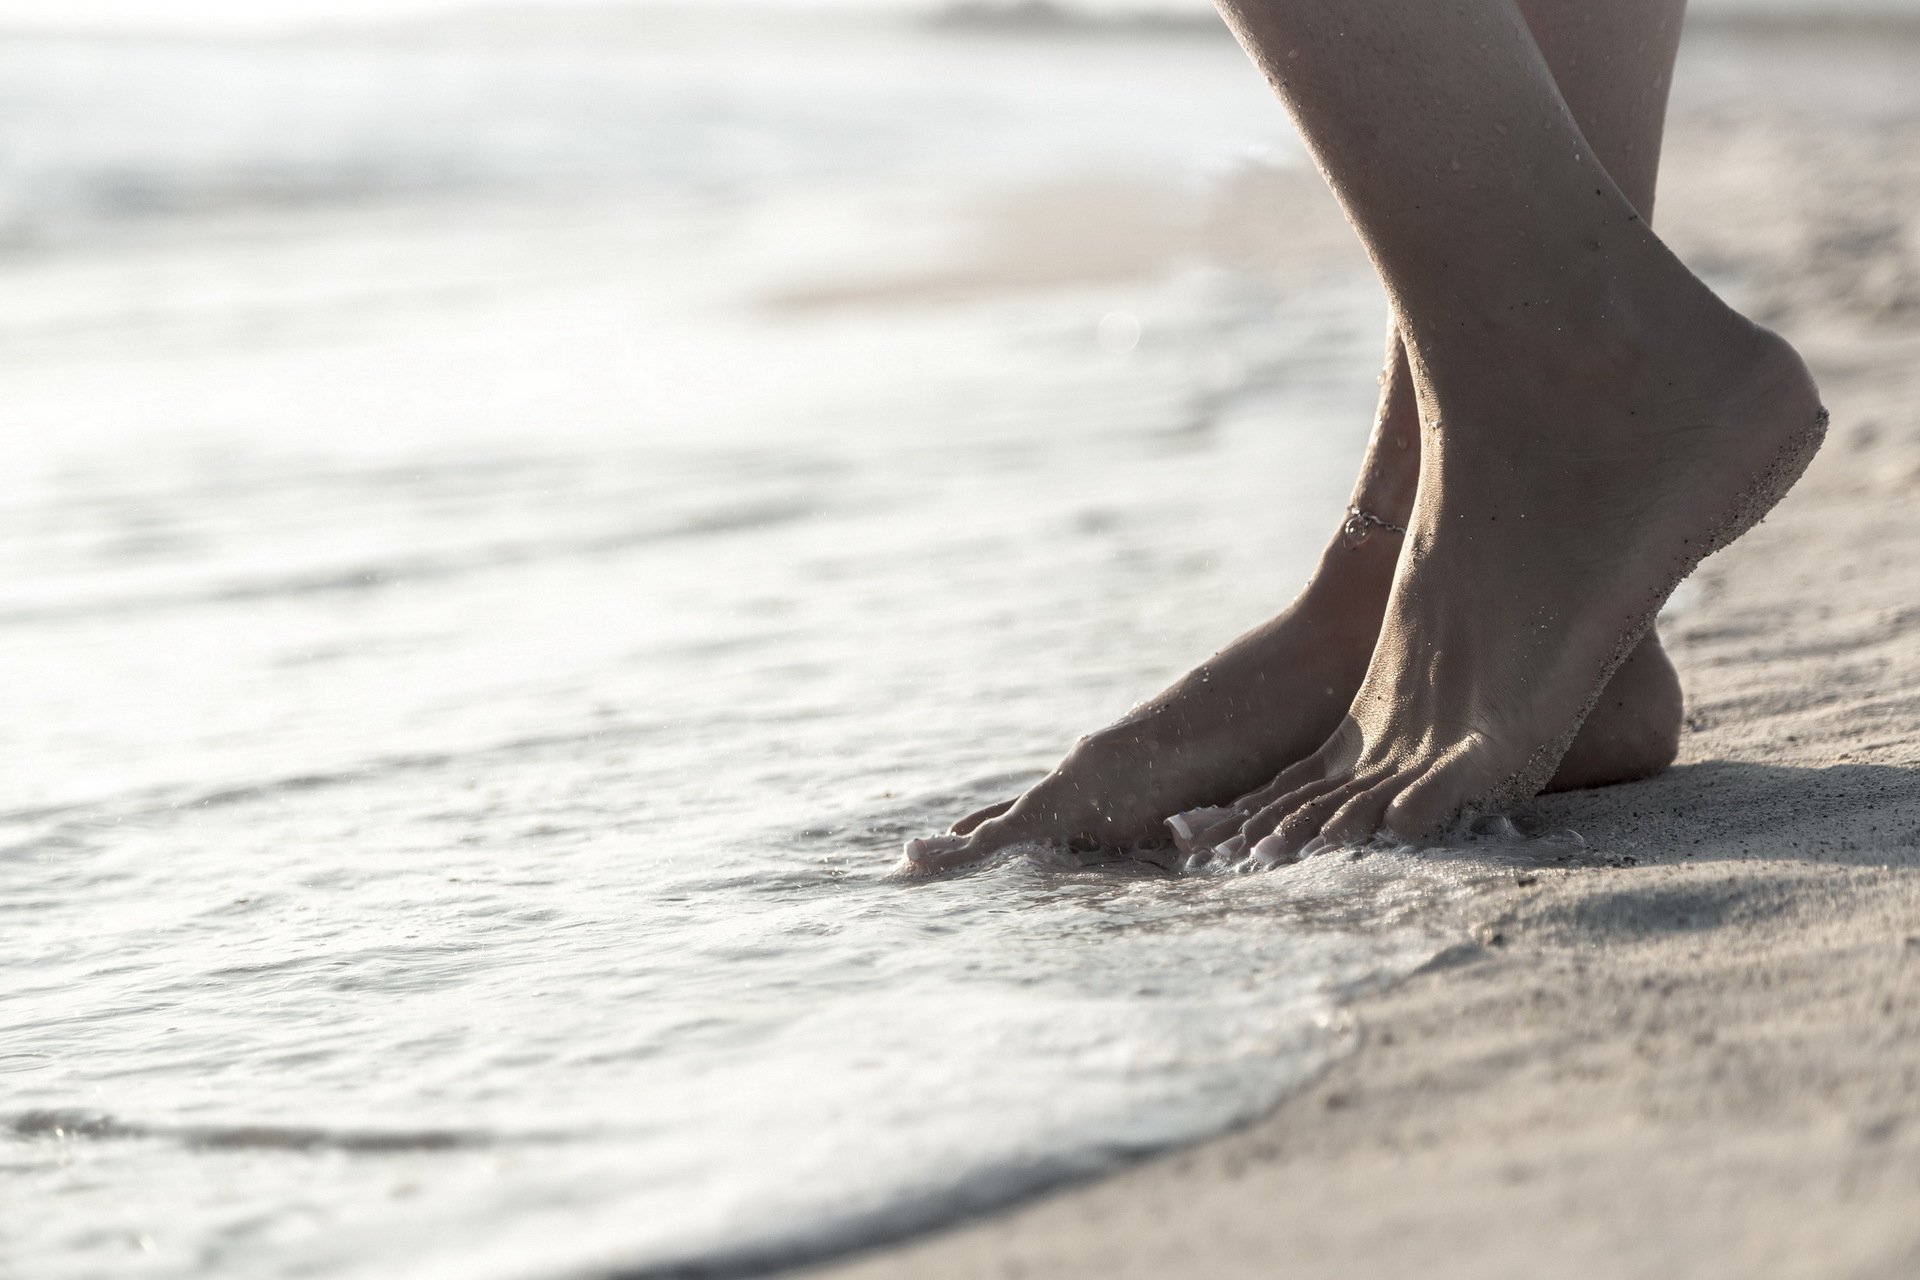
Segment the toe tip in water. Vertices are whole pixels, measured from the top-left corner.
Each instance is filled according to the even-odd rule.
[[[1262,870],[1270,869],[1296,861],[1296,856],[1287,850],[1285,840],[1277,834],[1266,837],[1253,846],[1248,857],[1253,869]]]
[[[907,875],[924,875],[943,870],[966,859],[962,857],[970,842],[969,837],[950,833],[908,839],[903,847],[903,857],[897,871]]]
[[[1187,854],[1209,854],[1212,847],[1199,844],[1202,834],[1228,820],[1240,816],[1231,809],[1217,807],[1203,807],[1180,812],[1164,820],[1164,824],[1173,835],[1176,848]]]

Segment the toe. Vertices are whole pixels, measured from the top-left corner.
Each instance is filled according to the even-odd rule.
[[[985,818],[967,834],[953,832],[907,841],[903,869],[909,874],[931,874],[985,861],[1016,845],[1036,846],[1052,842],[1060,824],[1059,813],[1043,804],[1037,787],[1009,805],[999,816]]]
[[[956,821],[950,828],[951,834],[964,836],[972,832],[983,823],[1003,815],[1013,806],[1016,800],[1006,800],[976,811]]]
[[[911,875],[932,875],[977,861],[985,855],[974,851],[975,840],[970,836],[946,833],[907,840],[903,850],[903,861],[898,870]]]
[[[1360,757],[1361,740],[1357,726],[1349,719],[1314,752],[1282,772],[1273,783],[1244,799],[1239,806],[1252,811],[1279,803],[1305,800],[1320,792],[1308,790],[1324,783],[1341,784],[1353,776]],[[1257,797],[1258,803],[1250,803]]]
[[[1240,830],[1250,849],[1271,836],[1283,823],[1297,812],[1326,795],[1347,785],[1350,780],[1344,777],[1322,777],[1312,779],[1265,806],[1242,825]]]
[[[1249,818],[1265,807],[1280,793],[1266,794],[1270,788],[1262,788],[1243,796],[1229,805],[1186,810],[1166,820],[1166,826],[1172,834],[1177,848],[1189,853],[1212,851],[1239,833]]]
[[[1241,797],[1233,807],[1247,814],[1256,813],[1292,796],[1304,788],[1323,781],[1340,773],[1330,763],[1333,754],[1327,745],[1282,771],[1272,782]]]
[[[1211,852],[1235,859],[1253,845],[1271,835],[1277,824],[1296,808],[1330,790],[1347,784],[1357,752],[1357,729],[1349,719],[1314,753],[1286,769],[1271,783],[1245,795],[1227,808],[1194,810],[1177,816],[1192,834],[1188,840],[1181,840],[1179,827],[1169,823],[1183,852]]]
[[[1250,812],[1257,812],[1294,799],[1315,786],[1336,785],[1343,780],[1326,762],[1323,749],[1285,770],[1271,784],[1246,798],[1241,806]]]
[[[1226,808],[1191,811],[1179,816],[1192,833],[1186,841],[1181,842],[1176,828],[1176,844],[1184,843],[1194,851],[1212,850],[1239,833],[1247,820],[1265,806],[1238,802]]]
[[[1207,807],[1182,812],[1165,820],[1165,825],[1172,834],[1176,848],[1185,855],[1210,849],[1238,829],[1248,816],[1246,812],[1235,808]]]
[[[1375,782],[1352,796],[1322,824],[1319,835],[1333,845],[1354,847],[1364,844],[1380,832],[1390,806],[1408,788],[1408,776],[1397,774]]]
[[[1009,846],[1032,839],[1022,824],[1012,822],[1005,815],[983,821],[968,834],[948,833],[906,841],[902,870],[911,875],[934,874],[985,861]]]
[[[1404,840],[1416,842],[1432,838],[1457,818],[1468,798],[1491,792],[1494,781],[1469,753],[1463,751],[1443,759],[1412,781],[1387,805],[1378,828]]]
[[[1370,785],[1373,779],[1351,779],[1302,800],[1280,816],[1270,833],[1251,845],[1250,854],[1258,866],[1274,866],[1297,861],[1303,849],[1321,834],[1327,821],[1354,797]]]

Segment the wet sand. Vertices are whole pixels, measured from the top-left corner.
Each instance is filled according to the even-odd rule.
[[[1458,945],[1410,982],[1351,1008],[1361,1047],[1314,1086],[1249,1131],[931,1238],[810,1274],[857,1278],[1271,1276],[1909,1277],[1920,1273],[1920,527],[1920,95],[1920,36],[1892,27],[1866,37],[1814,30],[1694,33],[1683,61],[1658,224],[1687,259],[1803,347],[1834,415],[1833,435],[1805,480],[1758,530],[1702,568],[1663,630],[1687,686],[1689,714],[1680,765],[1644,784],[1536,801],[1526,819],[1582,833],[1592,865],[1477,862],[1478,890],[1450,909]],[[1284,271],[1332,269],[1331,204],[1310,198],[1310,177],[1277,176],[1194,224]]]

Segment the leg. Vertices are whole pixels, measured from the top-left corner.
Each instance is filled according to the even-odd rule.
[[[1326,744],[1267,789],[1273,799],[1239,833],[1262,860],[1291,858],[1316,837],[1357,841],[1384,829],[1411,839],[1430,834],[1466,807],[1495,807],[1532,794],[1552,773],[1583,720],[1674,584],[1703,556],[1750,527],[1799,475],[1822,436],[1817,394],[1796,352],[1730,310],[1670,255],[1592,151],[1512,0],[1407,7],[1384,0],[1237,0],[1227,17],[1292,111],[1390,291],[1420,403],[1423,446],[1417,501],[1377,647],[1352,708]]]
[[[1225,803],[1309,754],[1334,731],[1359,685],[1377,636],[1400,547],[1398,535],[1379,530],[1358,548],[1334,537],[1304,593],[1287,610],[1242,637],[1155,699],[1144,711],[1085,738],[1056,770],[1024,796],[965,817],[952,828],[959,834],[981,833],[959,852],[962,861],[1021,840],[1087,838],[1118,847],[1163,837],[1163,819],[1184,809]],[[1662,128],[1683,0],[1624,1],[1601,12],[1575,0],[1532,0],[1526,15],[1568,100],[1602,161],[1643,215],[1651,212]],[[1678,679],[1651,635],[1616,677],[1551,782],[1555,789],[1607,784],[1647,776],[1670,764],[1676,750],[1682,705]],[[1410,519],[1419,464],[1419,421],[1411,372],[1397,328],[1391,332],[1373,436],[1351,501],[1401,527]]]

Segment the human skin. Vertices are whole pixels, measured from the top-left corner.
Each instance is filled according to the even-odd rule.
[[[1222,11],[1289,108],[1377,266],[1394,307],[1395,333],[1378,424],[1355,504],[1411,529],[1408,545],[1382,530],[1352,549],[1336,538],[1311,586],[1287,613],[1233,645],[1195,676],[1077,749],[1060,769],[1009,808],[956,825],[964,834],[908,847],[911,861],[929,870],[1037,839],[1139,840],[1151,811],[1205,803],[1283,754],[1278,779],[1243,798],[1232,818],[1200,829],[1200,846],[1235,838],[1270,862],[1292,857],[1313,840],[1427,835],[1468,806],[1519,798],[1549,779],[1571,786],[1647,773],[1670,761],[1679,697],[1669,664],[1650,642],[1632,645],[1666,592],[1702,550],[1781,488],[1780,467],[1806,453],[1818,398],[1792,348],[1730,311],[1669,254],[1647,226],[1680,8],[1669,0],[1631,0],[1606,6],[1480,0],[1435,8],[1369,0],[1244,0]],[[1629,655],[1579,738],[1585,713],[1624,652]]]
[[[1308,755],[1332,733],[1359,685],[1378,633],[1400,548],[1399,535],[1373,524],[1357,545],[1336,533],[1303,593],[1285,611],[1244,635],[1126,719],[1083,738],[1057,768],[1022,796],[973,813],[953,825],[955,834],[976,837],[950,852],[957,862],[988,855],[1007,844],[1055,839],[1126,847],[1165,838],[1164,819],[1186,808],[1224,803]],[[1624,0],[1606,7],[1560,0],[1530,0],[1522,12],[1550,70],[1593,149],[1643,217],[1652,213],[1665,111],[1685,0]],[[1683,709],[1680,682],[1651,634],[1612,681],[1549,785],[1554,790],[1628,781],[1660,771],[1675,755]],[[1413,379],[1397,324],[1390,329],[1375,425],[1351,503],[1391,525],[1406,526],[1419,480],[1420,431]]]
[[[1726,306],[1665,247],[1593,152],[1512,0],[1404,7],[1384,0],[1236,0],[1224,12],[1291,112],[1372,258],[1392,301],[1419,404],[1423,452],[1412,520],[1368,671],[1344,719],[1321,748],[1242,801],[1227,825],[1256,863],[1286,862],[1322,841],[1351,845],[1377,835],[1424,840],[1470,809],[1496,809],[1532,795],[1552,774],[1596,699],[1678,581],[1703,556],[1746,531],[1798,478],[1825,434],[1817,390],[1797,351]]]

